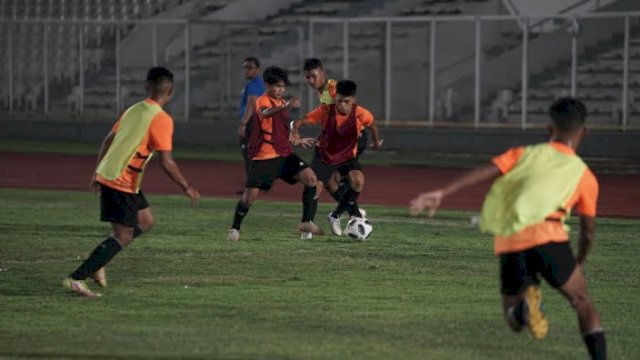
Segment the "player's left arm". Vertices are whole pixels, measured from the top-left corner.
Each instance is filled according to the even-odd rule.
[[[578,246],[577,261],[578,265],[582,266],[591,250],[595,239],[595,217],[580,215],[580,233],[578,242]]]
[[[595,240],[595,220],[597,208],[597,204],[599,193],[599,185],[596,178],[590,170],[586,170],[578,185],[579,197],[578,201],[576,205],[576,209],[580,214],[580,232],[578,242],[577,262],[582,267],[592,247]]]
[[[369,127],[368,127],[371,132],[373,138],[373,142],[371,145],[372,147],[377,149],[381,148],[381,147],[383,143],[383,139],[380,138],[380,135],[379,130],[376,123],[372,122]]]
[[[373,143],[372,141],[371,147],[378,149],[382,146],[383,141],[380,137],[379,130],[375,121],[372,113],[366,109],[362,107],[358,107],[357,110],[358,114],[357,115],[362,126],[363,126],[363,131],[368,128],[371,132],[373,139]]]

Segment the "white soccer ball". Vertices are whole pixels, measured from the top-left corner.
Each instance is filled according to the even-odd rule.
[[[373,229],[371,222],[365,218],[355,217],[350,219],[347,225],[346,230],[347,235],[353,239],[357,241],[367,241],[370,236],[371,236]]]

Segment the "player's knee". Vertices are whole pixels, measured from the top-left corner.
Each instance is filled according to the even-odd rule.
[[[570,303],[573,309],[577,310],[584,307],[589,305],[591,301],[587,294],[583,293],[578,293],[574,294],[571,294],[569,298]]]
[[[358,192],[361,192],[364,186],[364,179],[360,178],[356,178],[350,183],[350,187],[354,190]]]
[[[131,230],[125,230],[115,231],[114,236],[115,238],[122,247],[126,247],[127,246],[133,241],[133,228],[129,229]]]
[[[146,232],[148,231],[154,226],[155,222],[155,218],[153,216],[149,216],[142,219],[138,222],[138,226],[144,231]]]
[[[316,175],[312,173],[313,174],[306,175],[304,185],[310,187],[316,187],[318,182]]]

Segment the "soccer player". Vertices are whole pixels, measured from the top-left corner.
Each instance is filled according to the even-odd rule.
[[[112,223],[113,234],[106,238],[76,270],[63,280],[63,286],[79,295],[87,297],[96,297],[101,295],[92,291],[85,282],[86,278],[91,277],[102,287],[107,285],[104,266],[135,238],[150,230],[155,221],[150,207],[140,188],[145,167],[155,151],[159,154],[161,167],[166,173],[184,192],[195,205],[201,195],[183,176],[172,156],[173,120],[163,109],[173,95],[173,74],[165,68],[155,67],[148,71],[145,87],[149,95],[147,99],[137,103],[126,110],[103,141],[98,156],[98,163],[91,182],[92,187],[101,194],[101,220]]]
[[[572,98],[561,98],[550,106],[549,142],[530,146],[513,148],[493,159],[491,164],[475,169],[437,190],[420,194],[411,202],[410,213],[415,216],[427,207],[430,218],[445,197],[467,186],[489,179],[497,178],[485,199],[481,216],[481,230],[495,234],[494,251],[500,260],[501,286],[503,309],[508,325],[516,332],[527,326],[535,339],[543,339],[548,333],[548,322],[541,310],[541,293],[539,287],[539,275],[566,297],[577,314],[580,331],[592,359],[606,359],[605,335],[599,316],[587,291],[586,280],[582,270],[587,256],[594,242],[595,219],[599,187],[595,176],[575,152],[587,133],[585,122],[587,112],[583,103]],[[574,206],[580,212],[580,231],[577,259],[572,253],[564,223]]]
[[[326,74],[321,61],[315,58],[309,58],[304,61],[303,69],[306,81],[317,93],[321,105],[328,105],[335,104],[336,92],[336,80],[326,78]],[[328,181],[334,183],[329,187],[336,190],[330,194],[338,203],[349,187],[348,183],[345,178],[341,177],[336,172]],[[359,138],[356,155],[358,159],[367,147],[368,143],[367,131],[362,131]],[[319,153],[315,152],[313,156],[317,157]],[[365,210],[359,209],[363,212]]]
[[[320,140],[317,146],[317,156],[313,159],[312,167],[319,179],[328,189],[329,193],[335,193],[338,184],[328,179],[336,172],[347,179],[349,187],[339,201],[338,205],[328,216],[332,232],[336,235],[342,235],[340,220],[341,214],[346,211],[352,216],[362,217],[357,203],[357,199],[364,186],[364,177],[361,166],[357,157],[357,144],[361,134],[365,128],[369,128],[372,132],[374,148],[379,148],[382,143],[379,137],[379,133],[372,114],[366,109],[356,104],[356,84],[350,80],[341,80],[336,85],[336,93],[335,104],[319,106],[301,119],[296,120],[293,124],[291,134],[291,140],[294,145],[300,141],[299,128],[304,125],[311,124],[320,124],[321,128]]]
[[[248,155],[248,135],[247,126],[254,112],[256,98],[263,94],[265,90],[264,83],[260,75],[260,63],[258,59],[254,57],[247,57],[243,62],[244,75],[247,81],[243,90],[239,113],[240,123],[237,131],[240,143],[242,153],[245,165],[245,171],[248,175],[250,163],[250,159]],[[243,190],[237,193],[242,194]]]
[[[259,195],[260,190],[269,190],[277,177],[290,184],[294,184],[299,181],[305,186],[303,194],[303,212],[299,230],[303,232],[319,233],[320,229],[312,222],[315,211],[313,207],[315,202],[317,178],[315,174],[301,158],[294,153],[289,138],[290,131],[289,127],[290,119],[288,109],[300,107],[300,97],[294,97],[285,101],[283,97],[288,82],[288,74],[284,69],[277,67],[268,67],[263,74],[263,79],[266,84],[266,92],[256,100],[254,119],[250,122],[252,126],[248,153],[251,159],[251,163],[246,186],[243,194],[235,209],[234,219],[228,235],[229,241],[238,241],[240,237],[240,231],[241,223],[249,210]],[[314,139],[303,139],[299,144],[310,147]]]

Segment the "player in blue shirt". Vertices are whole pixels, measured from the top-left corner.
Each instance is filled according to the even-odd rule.
[[[265,90],[265,86],[260,74],[260,63],[258,59],[254,57],[248,57],[243,61],[244,75],[247,81],[243,90],[239,111],[240,123],[238,130],[238,135],[241,147],[241,151],[244,159],[246,173],[249,169],[250,160],[247,153],[248,149],[248,142],[249,134],[247,130],[248,123],[254,112],[255,102],[258,97],[264,94]]]

